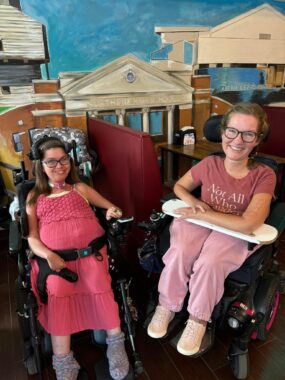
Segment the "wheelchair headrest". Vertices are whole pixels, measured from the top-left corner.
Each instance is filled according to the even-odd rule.
[[[41,159],[40,149],[41,145],[48,141],[58,141],[60,145],[65,151],[66,153],[70,153],[73,147],[70,143],[64,141],[57,137],[50,136],[46,136],[46,135],[42,137],[35,141],[31,147],[30,151],[28,154],[28,158],[29,156],[30,160],[37,160]]]
[[[19,202],[20,218],[22,233],[23,238],[28,236],[28,224],[26,210],[26,199],[29,192],[31,191],[35,184],[35,180],[25,180],[16,185],[17,195]]]
[[[204,127],[204,136],[205,136],[207,140],[214,142],[221,142],[221,125],[223,117],[223,115],[213,115],[205,122]]]

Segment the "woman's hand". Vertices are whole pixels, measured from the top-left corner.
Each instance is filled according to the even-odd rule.
[[[181,217],[186,218],[196,218],[198,219],[200,215],[202,220],[203,216],[203,214],[211,210],[210,206],[205,203],[201,201],[198,201],[194,203],[196,204],[190,205],[192,206],[178,208],[174,210],[175,213],[181,215]]]
[[[60,256],[53,252],[51,252],[51,253],[47,255],[47,261],[51,269],[57,272],[59,272],[64,268],[66,267],[66,263],[65,262]]]
[[[108,208],[106,214],[106,219],[109,220],[112,218],[120,218],[122,215],[122,210],[119,208],[115,206],[111,206],[113,207]]]

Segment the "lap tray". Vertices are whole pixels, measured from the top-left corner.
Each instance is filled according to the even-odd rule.
[[[225,234],[256,244],[269,244],[276,240],[278,233],[277,229],[272,226],[267,224],[263,224],[259,227],[251,234],[245,234],[232,230],[216,225],[200,220],[189,218],[185,219],[185,220],[194,224],[202,226]],[[188,207],[188,205],[183,201],[179,199],[172,199],[165,202],[162,206],[162,211],[166,214],[179,218],[180,214],[176,214],[174,210],[181,207]]]

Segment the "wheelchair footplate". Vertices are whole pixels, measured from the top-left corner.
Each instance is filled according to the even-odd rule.
[[[210,350],[213,345],[214,341],[215,333],[215,328],[214,324],[208,322],[205,334],[202,341],[199,351],[195,354],[188,357],[195,358],[201,356],[209,350]],[[170,341],[170,345],[176,349],[177,349],[177,344],[182,334],[184,329],[183,329]]]
[[[114,379],[110,376],[109,369],[108,361],[106,357],[105,357],[97,363],[95,365],[95,369],[96,379],[101,380],[112,380]],[[127,375],[127,376],[124,377],[123,380],[133,380],[135,376],[134,377],[134,372],[132,367],[130,363],[129,371]]]

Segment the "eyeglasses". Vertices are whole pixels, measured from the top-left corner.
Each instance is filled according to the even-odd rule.
[[[65,156],[64,156],[58,160],[54,159],[50,159],[42,162],[44,164],[49,168],[55,168],[59,162],[62,165],[68,165],[70,162],[70,157],[71,156],[67,155]]]
[[[257,137],[263,135],[252,131],[240,131],[235,128],[230,127],[226,127],[224,131],[225,136],[229,139],[234,139],[240,134],[243,141],[243,142],[250,143],[254,141]]]

